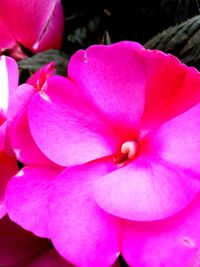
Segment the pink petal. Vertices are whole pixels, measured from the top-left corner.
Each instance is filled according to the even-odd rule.
[[[91,103],[73,87],[73,83],[62,77],[57,77],[55,76],[48,79],[45,85],[45,89],[34,97],[29,106],[29,123],[31,133],[37,145],[46,156],[56,163],[63,166],[68,166],[82,163],[112,154],[119,145],[119,141],[118,132],[115,132],[112,128],[111,124],[103,114],[99,113]]]
[[[193,203],[180,213],[168,219],[154,222],[125,222],[123,225],[122,253],[125,259],[130,266],[147,267],[151,266],[156,267],[164,266],[183,267],[191,267],[200,266],[197,263],[200,244],[200,234],[199,236],[200,227],[199,223],[200,219],[199,204],[200,206],[200,194],[193,202]]]
[[[119,253],[119,245],[117,240],[116,225],[116,219],[113,217],[103,212],[94,202],[92,192],[93,182],[102,175],[113,168],[108,161],[104,161],[101,163],[93,163],[86,165],[79,166],[66,169],[57,179],[49,199],[50,211],[50,234],[52,241],[59,253],[65,258],[77,266],[81,267],[92,266],[98,267],[111,266],[115,261]]]
[[[5,149],[5,145],[6,133],[7,123],[6,121],[4,122],[0,125],[0,151],[4,151]]]
[[[1,31],[0,40],[0,51],[5,50],[3,49],[8,49],[12,48],[15,44],[15,39],[6,22],[5,21],[4,17],[2,15],[4,14],[1,14],[0,19],[0,33]]]
[[[32,85],[26,84],[22,84],[24,85],[19,86],[16,91],[12,98],[8,112],[7,141],[7,146],[12,148],[14,151],[18,160],[26,164],[49,164],[50,162],[43,154],[39,149],[35,143],[30,133],[27,116],[27,111],[29,103],[32,98],[37,91]],[[31,81],[32,83],[36,83],[37,76],[41,73],[37,72],[34,76]]]
[[[24,0],[5,0],[1,6],[0,20],[6,21],[5,22],[15,38],[16,41],[22,44],[27,48],[32,49],[32,46],[40,39],[44,32],[58,2],[61,2],[58,0],[51,0],[47,2],[46,0],[36,1],[36,0],[28,2]],[[56,17],[58,21],[63,18]],[[30,32],[30,26],[31,28],[31,35]],[[60,30],[58,33],[60,34]]]
[[[6,216],[0,220],[0,266],[12,266],[25,258],[31,257],[36,254],[43,250],[48,244],[49,246],[49,242],[48,240],[39,238],[35,236],[31,233],[27,231],[26,231],[13,222]],[[19,264],[18,267],[20,267]]]
[[[48,78],[54,75],[56,70],[55,68],[55,64],[54,62],[50,62],[41,68],[30,77],[25,84],[20,85],[17,89],[12,95],[8,112],[8,121],[15,120],[19,114],[24,112],[26,110],[29,103],[32,98],[38,91],[43,90],[43,88]]]
[[[34,44],[33,48],[35,52],[39,52],[45,50],[51,49],[52,47],[55,48],[60,49],[62,41],[64,28],[64,15],[62,5],[60,1],[57,1],[53,12],[50,19],[49,19],[47,27],[45,31],[39,40]]]
[[[164,124],[158,129],[149,134],[144,142],[144,153],[148,153],[154,157],[161,158],[168,162],[170,162],[180,168],[188,169],[192,172],[198,173],[200,178],[200,164],[199,166],[200,158],[199,150],[200,144],[200,104],[194,107],[186,112],[180,115]]]
[[[192,107],[200,101],[200,76],[198,71],[194,68],[190,68],[183,64],[181,64],[179,60],[171,55],[167,55],[160,51],[143,50],[140,56],[144,58],[144,62],[146,69],[146,86],[147,88],[145,110],[143,116],[143,121],[147,127],[153,127],[166,121],[173,117],[178,115]]]
[[[3,111],[1,109],[0,111],[0,126],[5,122],[6,118]]]
[[[40,151],[38,147],[35,143],[31,135],[28,123],[27,113],[25,110],[23,113],[19,114],[18,118],[10,125],[10,142],[11,146],[15,153],[18,160],[25,164],[40,164],[38,165],[47,164],[51,164],[51,161]]]
[[[2,111],[6,119],[8,107],[12,96],[14,92],[17,88],[18,84],[18,69],[17,64],[12,58],[4,56],[1,56],[0,59],[0,79],[1,83],[0,88],[0,115]]]
[[[107,46],[100,45],[96,46],[92,46],[85,51],[79,51],[71,58],[68,69],[68,73],[69,79],[73,80],[77,90],[81,93],[84,93],[92,103],[98,107],[105,115],[107,115],[116,121],[133,126],[143,113],[145,98],[145,71],[143,61],[139,54],[143,48],[138,43],[130,42],[122,42]]]
[[[51,166],[47,167],[38,167],[26,167],[21,170],[17,175],[13,177],[7,187],[6,194],[6,200],[5,200],[8,213],[11,219],[22,226],[24,228],[30,230],[38,235],[46,237],[48,235],[47,231],[48,217],[48,213],[47,209],[48,199],[49,192],[51,189],[52,184],[56,177],[62,169]]]
[[[8,156],[4,151],[0,151],[0,218],[1,218],[5,215],[6,211],[6,206],[5,208],[4,201],[5,191],[8,183],[10,179],[13,175],[17,173],[18,169],[17,163],[15,158]]]
[[[30,84],[36,88],[38,90],[42,90],[43,87],[45,83],[48,78],[55,74],[56,70],[55,64],[54,62],[50,62],[41,68],[30,77],[26,82],[26,83]]]
[[[11,121],[17,120],[16,119],[18,115],[26,110],[29,103],[31,99],[37,91],[36,90],[32,85],[28,84],[23,84],[19,86],[18,86],[17,90],[14,93],[11,99],[8,111],[8,116],[7,120],[10,122]]]
[[[6,139],[6,143],[5,141],[6,146],[6,150],[10,155],[14,154],[11,142],[11,135],[14,135],[13,126],[14,128],[16,124],[16,120],[20,114],[26,111],[27,107],[28,104],[30,100],[35,93],[35,88],[32,86],[28,84],[23,84],[18,87],[11,98],[7,114],[7,120]],[[29,146],[25,148],[28,149]]]
[[[165,218],[172,215],[187,206],[197,194],[200,189],[200,183],[199,176],[193,172],[183,168],[179,168],[175,165],[156,159],[153,160],[141,156],[129,164],[117,170],[107,174],[96,182],[94,197],[100,207],[107,212],[113,215],[132,220],[139,220],[143,221],[148,220],[155,220]]]
[[[55,63],[51,62],[43,67],[28,79],[27,84],[24,84],[18,87],[11,100],[8,112],[7,142],[15,152],[18,160],[26,164],[50,164],[50,162],[42,153],[38,148],[33,139],[30,133],[27,117],[27,111],[29,103],[33,96],[36,94],[38,90],[42,90],[48,78],[55,73]]]

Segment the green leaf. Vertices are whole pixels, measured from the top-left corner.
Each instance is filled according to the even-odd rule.
[[[145,45],[146,48],[153,49],[158,49],[168,53],[170,53],[176,56],[184,62],[185,64],[194,66],[200,70],[200,41],[199,43],[200,37],[200,14],[178,25],[171,27],[164,31],[160,33],[148,41]]]
[[[37,54],[31,57],[26,58],[17,62],[20,70],[20,81],[21,83],[26,81],[28,77],[45,65],[53,61],[56,65],[56,73],[60,75],[66,76],[66,71],[69,59],[67,55],[63,53],[58,50],[53,49],[51,50],[45,51]]]

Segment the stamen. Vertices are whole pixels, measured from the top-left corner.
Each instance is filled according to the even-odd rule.
[[[132,160],[135,156],[138,150],[138,143],[135,141],[128,141],[124,143],[123,143],[120,150],[115,154],[113,159],[115,164],[117,164],[119,166],[123,166],[127,161]]]
[[[127,155],[129,159],[133,159],[137,151],[138,144],[134,141],[128,141],[124,143],[121,148],[121,153],[126,154],[127,154]]]

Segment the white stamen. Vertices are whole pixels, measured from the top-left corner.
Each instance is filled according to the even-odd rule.
[[[128,157],[129,159],[133,159],[137,151],[138,145],[135,141],[128,141],[124,143],[121,148],[121,153],[126,154],[128,154]]]

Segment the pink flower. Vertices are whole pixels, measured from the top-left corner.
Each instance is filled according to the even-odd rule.
[[[10,155],[6,151],[6,138],[7,116],[7,112],[10,100],[12,95],[14,91],[17,87],[18,81],[18,71],[16,62],[11,58],[3,56],[0,59],[0,219],[6,212],[4,203],[4,199],[5,189],[7,184],[9,180],[18,170],[16,159]]]
[[[23,229],[19,226],[13,222],[6,216],[0,220],[0,266],[9,267],[59,267],[72,267],[72,265],[68,263],[60,256],[58,254],[52,246],[51,242],[47,239],[42,239]]]
[[[37,146],[32,138],[29,128],[27,118],[27,112],[29,103],[33,97],[38,91],[43,90],[46,80],[55,73],[55,65],[53,61],[42,68],[29,78],[27,82],[19,86],[13,95],[9,106],[8,113],[8,127],[7,133],[10,144],[14,151],[16,155],[18,160],[24,164],[35,164],[43,162],[45,164],[50,162],[37,147]]]
[[[17,159],[26,166],[16,174],[16,181],[19,181],[17,192],[24,191],[19,199],[15,199],[16,195],[11,193],[11,196],[13,200],[12,211],[10,211],[9,216],[26,229],[31,230],[36,234],[43,237],[48,237],[48,231],[47,227],[48,221],[48,212],[47,208],[49,192],[52,186],[52,182],[63,169],[64,168],[59,166],[47,158],[41,151],[36,144],[31,135],[28,123],[28,110],[30,101],[39,90],[42,94],[46,83],[49,77],[55,74],[55,64],[52,62],[43,67],[28,79],[27,83],[20,85],[13,95],[8,111],[8,119],[7,136],[8,142],[15,153]],[[26,175],[35,176],[37,180],[24,181],[21,185],[21,179],[18,178],[22,176],[26,177]],[[31,185],[30,182],[34,182]],[[40,220],[37,219],[39,216]]]
[[[61,44],[64,24],[64,18],[62,6],[60,0],[49,0],[51,1],[37,0],[30,1],[22,0],[5,0],[1,3],[0,18],[1,31],[0,42],[0,50],[2,54],[6,50],[10,51],[10,55],[18,59],[23,58],[25,55],[21,48],[24,47],[29,50],[33,52],[39,52],[43,50],[47,50],[53,48],[60,48]]]
[[[38,147],[48,159],[61,166],[68,167],[63,171],[50,175],[43,165],[28,166],[12,179],[8,186],[6,203],[9,213],[15,221],[28,225],[30,230],[37,231],[38,222],[48,221],[48,234],[59,253],[76,266],[91,266],[100,267],[113,265],[120,252],[129,265],[138,267],[161,266],[186,267],[195,259],[200,246],[200,214],[199,210],[200,200],[200,156],[199,152],[200,142],[200,74],[196,69],[187,67],[174,57],[158,51],[145,50],[141,45],[131,42],[122,42],[108,46],[93,46],[85,51],[78,51],[71,59],[68,69],[68,78],[53,76],[47,80],[43,89],[32,98],[28,106],[28,121],[31,134]],[[48,213],[44,209],[47,205],[37,205],[48,197]],[[36,219],[34,224],[30,214],[32,210]],[[46,183],[53,184],[45,190]]]

